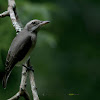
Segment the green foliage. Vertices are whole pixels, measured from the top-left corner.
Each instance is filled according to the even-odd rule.
[[[18,14],[23,26],[29,21],[33,19],[47,20],[51,21],[51,23],[45,27],[41,28],[41,30],[38,34],[38,38],[36,47],[31,55],[31,62],[34,66],[36,83],[38,88],[38,92],[41,100],[77,100],[92,100],[97,99],[99,100],[99,89],[100,73],[99,75],[100,65],[100,46],[99,48],[100,40],[100,30],[99,26],[100,20],[100,2],[97,0],[57,0],[59,1],[53,0],[16,0]],[[7,52],[11,43],[11,42],[15,36],[15,31],[13,27],[9,17],[1,19],[0,20],[0,80],[2,80],[2,78],[4,70],[4,64]],[[10,97],[12,96],[18,91],[20,82],[21,72],[21,67],[15,67],[9,79],[7,89],[5,90],[4,91],[0,82],[0,100],[5,100]],[[7,2],[8,1],[4,0],[0,2],[0,12],[2,12],[6,10],[7,6]],[[27,90],[31,93],[29,85],[29,81],[27,85]],[[77,94],[75,95],[68,95],[70,94]]]

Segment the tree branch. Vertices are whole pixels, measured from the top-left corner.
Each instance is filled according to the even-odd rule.
[[[22,72],[22,76],[21,81],[20,88],[19,92],[12,97],[13,98],[11,98],[7,100],[18,100],[22,95],[25,99],[26,100],[30,100],[29,94],[28,94],[26,90],[26,86],[27,82],[26,84],[27,78],[27,73],[28,75],[27,70],[25,67],[23,67]],[[28,64],[27,63],[24,65],[28,67]]]
[[[29,74],[30,81],[31,87],[31,88],[33,96],[33,100],[39,100],[38,94],[37,93],[37,89],[35,83],[34,74],[30,69]]]
[[[39,97],[38,96],[36,87],[35,82],[34,75],[33,71],[26,69],[28,68],[23,67],[22,72],[22,76],[20,86],[19,92],[14,95],[14,96],[7,100],[18,100],[22,95],[25,99],[26,100],[30,100],[29,94],[28,93],[26,89],[27,80],[28,72],[29,74],[31,87],[33,98],[33,100],[39,100]],[[0,13],[0,17],[3,17],[1,18],[8,16],[10,16],[13,26],[15,29],[17,33],[15,34],[18,34],[22,29],[19,24],[18,19],[18,18],[16,10],[16,5],[15,0],[8,0],[8,11],[6,11],[1,14]],[[30,67],[30,57],[27,62],[25,64],[26,67]]]
[[[29,75],[31,88],[33,97],[33,100],[39,100],[38,93],[37,95],[37,90],[35,82],[34,74],[32,70],[29,70]],[[28,64],[31,68],[30,62],[30,59],[29,59]]]
[[[19,24],[18,21],[17,17],[15,11],[16,13],[16,5],[15,0],[8,0],[8,9],[11,20],[14,28],[15,28],[16,32],[20,32],[22,29]]]
[[[1,18],[8,16],[9,16],[9,11],[7,11],[3,12],[1,15],[0,13],[0,17],[3,17]]]

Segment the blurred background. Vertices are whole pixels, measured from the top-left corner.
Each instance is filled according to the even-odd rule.
[[[47,20],[51,21],[51,23],[42,28],[40,32],[38,34],[38,39],[36,47],[31,55],[31,62],[33,66],[34,64],[35,76],[36,84],[38,89],[38,93],[40,98],[40,100],[95,100],[100,99],[100,71],[99,73],[100,67],[100,12],[100,1],[98,0],[16,0],[17,10],[21,22],[22,22],[23,26],[29,21],[33,19]],[[0,100],[6,100],[11,97],[16,93],[18,92],[21,78],[21,74],[22,68],[20,67],[15,67],[10,76],[6,90],[3,89],[2,84],[2,80],[4,69],[4,64],[9,47],[13,39],[16,35],[15,29],[13,27],[11,21],[9,17],[5,17],[7,18],[0,18]],[[7,9],[8,5],[8,4],[7,0],[0,0],[0,13],[1,13]],[[31,98],[32,98],[30,87],[29,79],[28,78],[27,89],[30,94]],[[20,98],[20,100],[25,100],[22,98]]]

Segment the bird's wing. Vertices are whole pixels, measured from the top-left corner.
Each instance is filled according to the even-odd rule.
[[[19,33],[14,39],[8,52],[8,55],[7,56],[5,66],[6,64],[5,73],[5,74],[2,81],[4,89],[5,87],[6,89],[7,81],[12,70],[15,65],[15,64],[23,59],[30,49],[32,45],[32,43],[31,36],[22,35]]]
[[[13,69],[11,68],[14,67],[15,64],[23,59],[30,49],[32,45],[32,43],[31,36],[26,36],[26,38],[25,36],[23,40],[23,37],[21,40],[20,37],[17,37],[17,39],[15,38],[12,43],[7,56],[6,61],[6,71],[8,69],[9,70]]]

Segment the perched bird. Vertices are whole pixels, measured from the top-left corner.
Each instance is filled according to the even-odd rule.
[[[22,31],[17,35],[16,36],[13,40],[9,49],[8,54],[6,60],[5,67],[6,65],[5,72],[2,83],[3,83],[3,87],[6,88],[8,78],[11,72],[15,65],[20,65],[24,63],[25,63],[25,62],[28,58],[30,55],[30,54],[35,46],[37,38],[37,32],[38,32],[40,27],[50,22],[48,21],[33,20],[29,22],[28,22]]]

